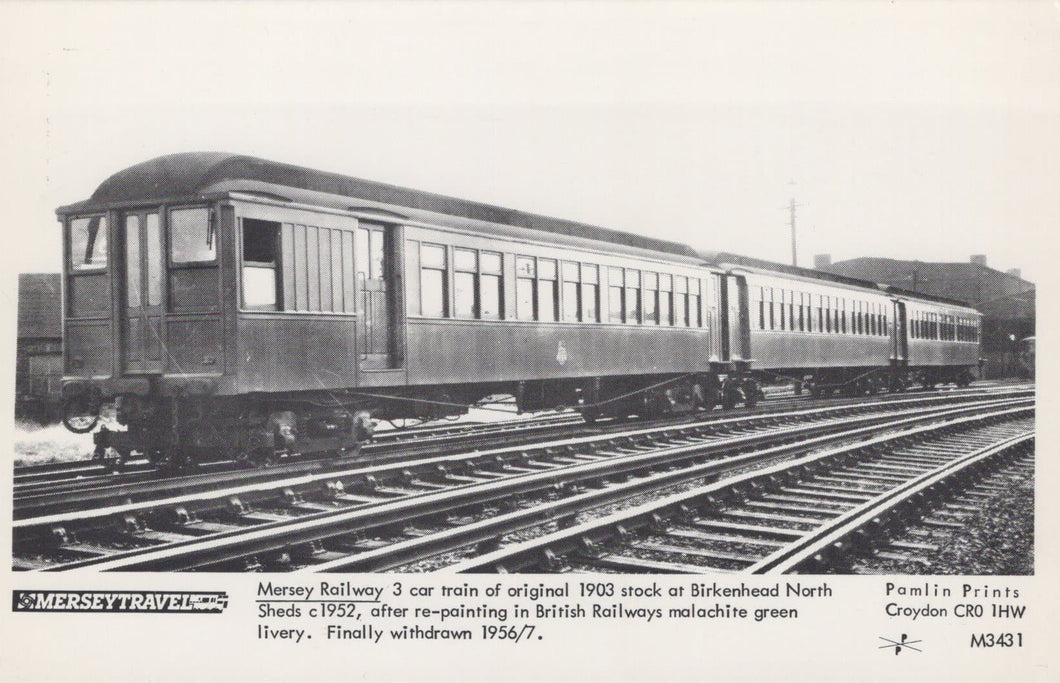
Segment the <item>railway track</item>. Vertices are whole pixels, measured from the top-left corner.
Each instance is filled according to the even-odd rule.
[[[910,525],[957,529],[996,484],[989,479],[999,467],[1028,467],[1034,444],[1033,409],[1007,408],[978,415],[955,417],[938,424],[914,427],[857,444],[842,446],[608,514],[452,565],[449,572],[527,571],[602,571],[669,573],[825,573],[849,571],[852,562],[862,556],[907,554],[937,549],[933,544],[896,538]]]
[[[408,486],[413,475],[431,475],[437,465],[467,469],[476,467],[475,462],[494,457],[550,457],[549,449],[582,439],[606,448],[611,440],[649,438],[672,429],[699,431],[703,435],[714,429],[726,430],[748,425],[772,425],[776,419],[799,420],[887,411],[894,407],[914,407],[922,405],[945,405],[979,398],[979,394],[960,394],[849,404],[791,412],[770,411],[708,421],[667,423],[663,426],[618,424],[569,432],[565,430],[547,441],[525,442],[506,438],[510,445],[500,449],[453,446],[402,451],[389,458],[315,460],[267,470],[239,470],[163,479],[145,476],[99,482],[88,480],[75,483],[15,490],[14,518],[18,520],[81,510],[85,511],[135,503],[142,507],[152,501],[216,491],[230,495],[252,495],[256,504],[261,498],[260,490],[282,490],[292,486],[299,494],[306,493],[305,482],[315,483],[330,477],[342,482],[346,489],[365,488],[364,477],[371,476],[378,482]],[[1016,397],[1030,394],[1025,389],[993,395]],[[529,449],[512,456],[511,448]],[[473,445],[491,444],[486,440]]]
[[[510,444],[528,444],[547,435],[552,438],[628,430],[630,424],[617,421],[602,422],[592,426],[585,425],[577,413],[571,412],[495,423],[433,426],[383,432],[357,456],[334,454],[328,457],[293,457],[270,468],[276,477],[364,463],[386,462],[490,447],[501,438]],[[128,461],[119,473],[96,461],[87,460],[74,463],[52,463],[16,468],[14,483],[15,506],[20,508],[20,501],[47,496],[77,495],[82,492],[114,486],[164,479],[175,482],[197,474],[193,473],[165,477],[146,460]],[[765,409],[729,411],[723,417],[755,416],[801,407],[859,405],[866,399],[814,400],[789,398],[771,402]],[[963,390],[957,389],[931,394],[944,400],[969,396],[1004,395],[1033,390],[1026,387],[990,387]],[[223,472],[232,472],[232,482],[245,478],[247,470],[230,461],[220,461],[200,469],[201,473],[211,477]],[[706,419],[710,413],[641,423],[645,427],[679,424]],[[915,394],[876,398],[873,402],[906,401]]]
[[[523,418],[512,412],[510,419],[491,423],[469,423],[423,426],[382,431],[361,450],[364,458],[386,457],[388,453],[401,451],[459,447],[502,437],[517,438],[533,438],[539,433],[565,426],[582,425],[583,421],[578,413],[571,412]],[[47,463],[15,467],[14,479],[16,497],[64,485],[81,488],[120,481],[144,480],[159,475],[159,471],[146,459],[132,460],[122,463],[120,468],[92,459]],[[215,471],[244,469],[233,461],[219,460],[204,466],[207,470]],[[324,458],[301,458],[295,453],[289,460],[296,466],[323,459],[337,460],[342,454],[331,454]]]
[[[487,518],[517,505],[517,498],[559,497],[562,510],[530,502],[525,509],[500,515],[521,517],[517,525],[534,525],[577,512],[592,492],[605,499],[635,495],[636,491],[724,473],[747,464],[751,456],[733,457],[733,453],[753,449],[760,458],[794,457],[836,440],[864,439],[882,429],[892,429],[907,422],[984,409],[985,405],[1030,404],[1030,399],[1012,398],[960,407],[904,408],[904,416],[881,414],[854,416],[838,409],[809,411],[816,420],[792,424],[771,416],[642,430],[636,439],[627,436],[600,436],[540,446],[537,451],[498,451],[427,461],[428,470],[415,471],[415,466],[398,471],[399,481],[388,480],[380,469],[352,473],[356,482],[326,475],[234,492],[211,492],[168,501],[41,517],[15,522],[17,568],[179,569],[260,567],[278,569],[314,566],[324,569],[382,570],[479,541],[490,542],[506,530],[482,529],[475,517],[485,509]],[[260,501],[278,494],[283,505],[263,506]],[[325,499],[310,499],[308,491],[326,492]],[[604,485],[609,480],[629,480],[618,486]],[[255,490],[263,498],[250,503]],[[584,487],[604,487],[581,494]],[[469,541],[465,533],[479,534]]]

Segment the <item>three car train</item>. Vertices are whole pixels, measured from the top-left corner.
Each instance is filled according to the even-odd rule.
[[[817,393],[839,390],[853,394],[902,389],[911,381],[968,383],[978,359],[980,315],[957,302],[930,298],[853,279],[721,254],[703,254],[681,244],[245,156],[188,152],[161,157],[124,169],[103,182],[89,199],[57,210],[64,232],[64,422],[72,431],[91,432],[103,411],[122,427],[96,430],[97,454],[140,452],[159,462],[192,462],[221,457],[266,464],[282,453],[355,448],[369,437],[377,419],[428,418],[461,413],[488,396],[513,395],[521,411],[573,406],[586,417],[648,415],[755,404],[762,380],[786,379]]]

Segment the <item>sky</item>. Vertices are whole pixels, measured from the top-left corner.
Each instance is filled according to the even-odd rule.
[[[831,253],[833,260],[865,256],[965,262],[971,254],[985,254],[993,268],[1020,268],[1031,281],[1050,276],[1057,251],[1052,243],[1060,218],[1060,5],[1048,2],[1002,3],[391,3],[64,3],[0,4],[0,76],[6,217],[18,238],[4,254],[12,272],[55,271],[61,262],[55,207],[86,198],[110,173],[161,154],[201,149],[241,153],[679,241],[707,250],[724,250],[790,263],[789,200],[796,198],[799,264],[811,266],[814,253]]]

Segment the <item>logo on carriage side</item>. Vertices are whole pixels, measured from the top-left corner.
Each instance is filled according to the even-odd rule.
[[[568,358],[568,355],[565,347],[562,341],[558,341],[558,348],[556,356],[556,360],[561,366],[564,365]]]

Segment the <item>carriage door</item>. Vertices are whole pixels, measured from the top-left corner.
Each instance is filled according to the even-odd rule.
[[[123,371],[128,374],[160,374],[164,371],[163,348],[163,319],[164,307],[162,289],[164,259],[158,213],[127,213],[123,220],[124,256],[124,279],[122,310]]]
[[[357,229],[355,251],[357,281],[361,322],[358,333],[358,350],[362,369],[387,369],[395,367],[395,352],[394,315],[396,307],[394,303],[395,292],[392,285],[394,264],[392,231],[383,225],[361,222]]]
[[[908,356],[908,338],[907,329],[906,306],[904,302],[896,301],[894,308],[894,323],[892,343],[892,360],[901,361],[907,360]]]
[[[729,319],[728,340],[729,358],[733,361],[751,361],[748,309],[749,305],[746,278],[741,275],[728,275],[727,298],[727,315]]]

